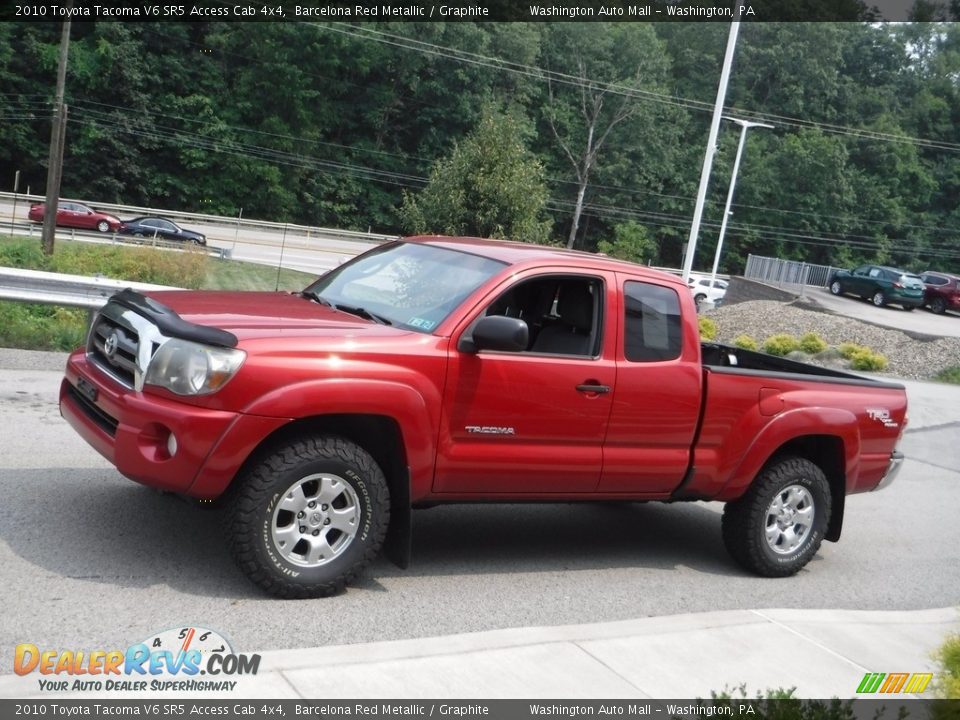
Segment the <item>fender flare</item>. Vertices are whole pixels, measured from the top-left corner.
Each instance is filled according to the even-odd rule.
[[[803,407],[782,413],[771,420],[755,438],[717,496],[718,500],[735,500],[744,493],[767,462],[773,457],[789,442],[811,436],[827,436],[840,439],[843,449],[844,495],[859,474],[859,462],[861,443],[858,419],[854,413],[843,409],[824,407]]]

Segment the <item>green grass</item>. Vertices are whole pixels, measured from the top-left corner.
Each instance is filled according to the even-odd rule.
[[[936,375],[935,378],[939,382],[955,384],[960,384],[960,366],[955,366],[943,370]]]
[[[232,290],[269,291],[277,289],[282,291],[303,289],[318,276],[289,269],[281,269],[279,279],[279,288],[277,284],[277,269],[268,266],[242,262],[211,260],[208,264],[202,288],[212,290]]]
[[[223,290],[273,290],[277,288],[277,269],[250,263],[216,260],[201,252],[176,253],[144,247],[58,242],[52,257],[42,255],[38,239],[0,237],[0,266],[91,276],[98,275],[117,279],[180,287]],[[88,313],[83,309],[0,301],[0,346],[40,350],[69,350],[83,343]],[[316,276],[283,268],[279,277],[279,290],[298,290],[310,283]]]

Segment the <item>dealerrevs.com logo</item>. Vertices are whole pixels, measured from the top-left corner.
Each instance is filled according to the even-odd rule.
[[[39,689],[44,692],[109,691],[233,691],[238,682],[227,678],[246,675],[255,675],[260,667],[260,654],[235,654],[228,641],[217,632],[199,627],[185,627],[167,630],[154,635],[142,642],[131,645],[125,650],[77,650],[45,649],[31,643],[18,644],[15,649],[14,668],[17,675],[26,676],[36,673]]]

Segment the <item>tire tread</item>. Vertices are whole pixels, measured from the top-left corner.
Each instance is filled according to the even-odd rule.
[[[389,491],[382,471],[370,454],[351,441],[335,436],[301,437],[276,450],[238,479],[239,486],[229,505],[225,518],[231,553],[239,568],[257,585],[272,595],[286,599],[328,597],[340,592],[374,560],[380,549],[389,523]],[[277,477],[303,464],[323,458],[335,459],[355,467],[368,479],[368,489],[374,496],[371,503],[380,510],[371,519],[372,542],[368,543],[361,558],[346,572],[326,582],[307,584],[293,582],[269,572],[257,559],[257,512],[274,488]]]
[[[741,498],[726,504],[721,523],[723,541],[729,553],[738,564],[751,571],[766,577],[786,577],[797,573],[818,551],[823,539],[823,531],[819,533],[798,557],[796,562],[786,563],[773,562],[764,552],[761,528],[756,527],[755,523],[763,522],[773,491],[789,484],[799,476],[805,476],[814,484],[819,485],[823,499],[817,498],[817,518],[814,529],[821,520],[830,516],[831,498],[829,485],[820,467],[806,458],[789,456],[772,463],[760,473],[754,482]]]

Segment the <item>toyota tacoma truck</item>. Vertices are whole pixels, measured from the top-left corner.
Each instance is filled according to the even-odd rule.
[[[722,538],[734,561],[760,576],[785,577],[803,569],[825,540],[839,540],[847,495],[879,489],[893,480],[904,458],[896,449],[906,423],[906,391],[896,384],[700,341],[695,303],[681,278],[602,256],[519,243],[468,238],[416,237],[383,244],[330,271],[301,292],[121,291],[94,316],[85,346],[69,355],[59,403],[66,421],[125,476],[144,485],[225,506],[228,543],[241,570],[262,589],[280,597],[318,597],[338,592],[382,550],[402,567],[409,561],[412,509],[440,504],[472,502],[723,501]]]

